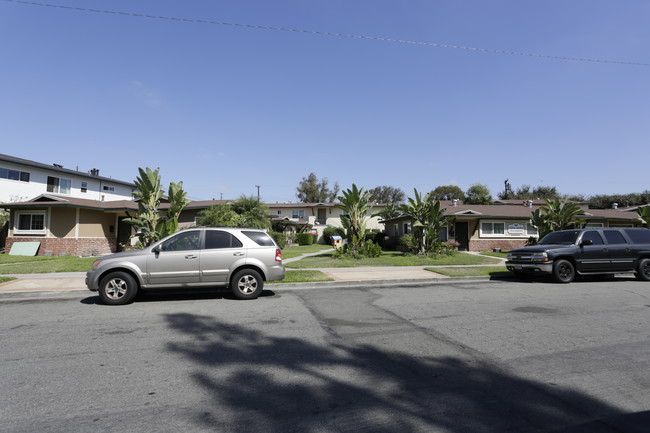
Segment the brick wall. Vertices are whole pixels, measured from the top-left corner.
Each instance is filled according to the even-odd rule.
[[[495,248],[499,248],[503,251],[508,251],[512,249],[522,247],[526,245],[527,239],[470,239],[469,244],[469,250],[478,252],[485,251],[491,251]]]
[[[37,255],[41,256],[46,255],[58,256],[63,255],[86,256],[97,256],[116,252],[116,238],[46,238],[24,237],[8,237],[6,241],[5,252],[9,252],[14,242],[32,242],[36,241],[41,242]]]

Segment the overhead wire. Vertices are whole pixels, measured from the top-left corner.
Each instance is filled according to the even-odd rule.
[[[552,55],[486,48],[428,42],[407,40],[383,37],[346,33],[342,33],[302,29],[261,25],[235,23],[220,21],[147,14],[114,10],[98,9],[63,5],[22,0],[2,0],[6,2],[35,6],[72,10],[84,12],[97,13],[180,22],[189,23],[217,25],[262,30],[277,31],[310,34],[322,36],[358,39],[441,48],[453,49],[504,55],[523,56],[546,59],[568,61],[640,66],[650,66],[650,63],[600,59]]]

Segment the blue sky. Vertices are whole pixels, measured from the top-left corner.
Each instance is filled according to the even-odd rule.
[[[264,201],[296,201],[295,186],[311,172],[343,187],[391,185],[412,195],[413,187],[424,193],[440,185],[455,184],[464,189],[475,183],[485,183],[495,197],[507,178],[515,189],[523,184],[556,186],[561,193],[586,195],[639,192],[649,189],[647,156],[650,139],[650,3],[646,0],[403,0],[183,0],[46,0],[48,4],[148,15],[347,34],[562,57],[621,62],[607,63],[516,55],[355,38],[151,18],[47,7],[0,0],[0,152],[82,171],[99,168],[100,174],[122,180],[134,180],[138,167],[160,167],[164,183],[181,180],[191,199],[232,198],[260,193]]]

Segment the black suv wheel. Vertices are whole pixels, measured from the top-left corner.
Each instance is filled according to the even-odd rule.
[[[575,274],[575,269],[572,263],[567,260],[562,259],[555,262],[553,268],[553,276],[555,281],[561,283],[569,283],[574,280]]]

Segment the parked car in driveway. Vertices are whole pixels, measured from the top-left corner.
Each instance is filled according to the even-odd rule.
[[[90,291],[98,291],[102,301],[107,304],[116,305],[130,303],[140,289],[149,289],[193,287],[229,287],[238,299],[255,299],[261,294],[265,281],[283,280],[285,273],[281,251],[271,237],[264,230],[237,228],[194,227],[179,231],[141,250],[127,251],[101,257],[94,262],[86,277],[86,285]]]
[[[650,230],[641,228],[587,228],[552,232],[541,239],[536,245],[512,250],[508,253],[506,268],[517,275],[534,274],[551,274],[556,282],[565,283],[572,282],[576,275],[601,274],[634,273],[638,280],[650,281]]]

